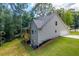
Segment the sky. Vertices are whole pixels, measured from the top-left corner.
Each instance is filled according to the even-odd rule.
[[[70,8],[75,9],[79,9],[79,3],[63,3],[59,4],[53,4],[54,7],[58,8],[62,8],[69,9]]]
[[[54,7],[58,8],[62,8],[69,9],[70,8],[78,10],[79,8],[79,0],[53,0],[53,3],[52,3]]]
[[[31,9],[34,7],[35,3],[30,3],[28,8],[27,11],[33,10]]]
[[[56,9],[61,8],[67,9],[71,8],[74,9],[79,10],[79,0],[54,0],[51,2],[52,4]],[[32,9],[32,8],[35,4],[36,3],[33,3],[29,4],[29,6],[28,11]]]

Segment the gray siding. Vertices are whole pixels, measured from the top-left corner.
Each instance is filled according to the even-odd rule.
[[[59,36],[59,30],[58,30],[58,26],[55,25],[56,20],[58,22],[58,20],[54,18],[54,15],[50,15],[50,16],[46,17],[46,19],[50,20],[49,22],[42,28],[43,29],[38,31],[38,44],[42,43],[42,42],[52,38],[54,38],[56,37]],[[56,30],[57,32],[54,31]],[[51,20],[50,19],[51,19]]]
[[[58,19],[58,24],[59,22],[58,27],[57,29],[59,30],[59,35],[62,36],[69,34],[69,31],[67,26],[62,20],[56,13],[54,13],[55,17],[54,17],[57,21]]]
[[[37,42],[38,38],[38,31],[35,23],[33,21],[31,24],[31,44],[33,45],[37,45],[38,44],[38,40]]]
[[[59,20],[59,17],[55,14],[51,15],[50,15],[47,17],[45,18],[49,20],[49,21],[42,29],[38,31],[38,44],[42,43],[42,42],[50,39],[53,38],[64,35],[68,34],[68,31],[64,23],[63,24],[60,18]],[[57,27],[55,23],[55,22],[57,21]],[[45,20],[45,19],[44,18],[44,20]],[[51,19],[51,20],[50,21],[50,19]],[[55,32],[56,31],[58,32]]]

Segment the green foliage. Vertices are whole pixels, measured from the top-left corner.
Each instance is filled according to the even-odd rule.
[[[73,24],[74,20],[73,12],[70,10],[65,10],[62,8],[60,9],[58,9],[57,12],[61,18],[69,27]]]
[[[31,22],[32,18],[30,13],[28,11],[27,13],[28,4],[24,3],[9,3],[7,4],[0,4],[0,32],[3,31],[6,33],[4,36],[0,36],[2,39],[2,37],[5,38],[5,41],[9,41],[9,39],[12,39],[14,37],[16,36],[14,35],[21,34],[22,28],[27,27],[28,27],[29,22]]]
[[[33,8],[32,10],[36,18],[37,17],[38,17],[42,15],[45,15],[53,11],[53,8],[51,3],[37,3]]]
[[[78,11],[74,13],[74,27],[75,29],[79,28],[79,11]]]
[[[24,12],[26,13],[23,13],[22,19],[23,19],[22,23],[23,27],[28,27],[30,22],[32,21],[32,17],[28,12]]]
[[[71,26],[73,23],[74,18],[72,12],[69,10],[65,12],[64,15],[64,22],[69,26]]]

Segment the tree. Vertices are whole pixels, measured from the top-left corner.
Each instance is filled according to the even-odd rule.
[[[57,12],[63,21],[64,21],[70,28],[73,23],[74,18],[73,13],[71,10],[65,10],[62,8],[60,9],[58,9]]]
[[[3,44],[5,39],[4,35],[6,35],[3,33],[7,33],[5,31],[5,24],[6,22],[4,21],[9,19],[10,14],[9,16],[8,12],[9,14],[9,8],[8,10],[6,6],[8,6],[4,4],[0,4],[0,30],[1,28],[0,33],[0,44]],[[9,22],[10,21],[8,21],[8,22]]]
[[[75,10],[74,15],[74,28],[76,32],[76,28],[77,30],[79,27],[79,12],[76,12]]]
[[[61,8],[56,10],[58,14],[61,18],[64,22],[64,18],[65,14],[64,16],[65,12],[64,8]]]
[[[28,4],[21,3],[23,4],[17,3],[12,3],[10,4],[12,12],[13,13],[12,16],[14,26],[13,26],[15,31],[14,34],[21,33],[22,31],[22,24],[23,18],[22,20],[23,12],[26,12],[25,8],[26,10],[28,6]],[[18,20],[17,21],[17,19],[18,19]]]
[[[29,12],[27,12],[28,4],[23,3],[19,4],[21,3],[13,3],[9,4],[11,3],[4,4],[6,3],[2,4],[4,3],[0,3],[0,44],[3,44],[4,41],[6,42],[7,41],[13,40],[11,39],[14,38],[16,34],[22,34],[22,28],[27,27],[28,27],[28,25],[32,20],[34,17],[33,13]],[[4,40],[3,40],[3,39],[4,39]]]
[[[22,18],[22,24],[23,28],[26,27],[28,27],[30,22],[32,21],[32,15],[29,14],[31,13],[25,12],[24,11]]]
[[[73,24],[74,17],[72,12],[69,10],[67,10],[64,15],[64,20],[67,25],[70,26]]]
[[[53,9],[53,8],[51,3],[37,3],[33,8],[32,10],[35,17],[38,17],[42,15],[46,15],[54,10]]]

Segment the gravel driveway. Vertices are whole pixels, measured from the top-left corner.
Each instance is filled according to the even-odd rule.
[[[79,35],[67,35],[62,37],[74,38],[75,39],[79,39]]]

